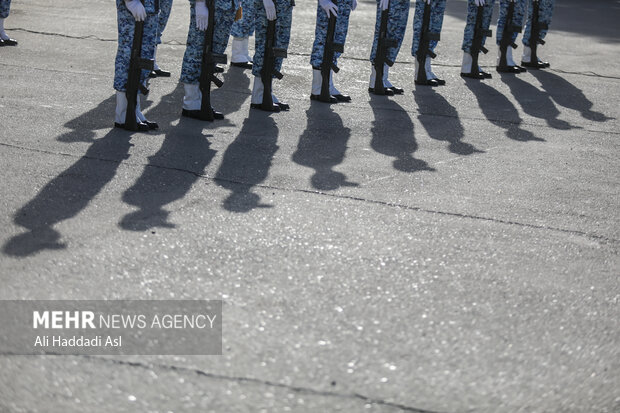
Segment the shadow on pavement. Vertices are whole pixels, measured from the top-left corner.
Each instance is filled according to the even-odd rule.
[[[525,113],[533,117],[545,120],[548,126],[560,130],[567,130],[580,128],[558,118],[561,114],[552,101],[548,93],[539,89],[535,86],[519,77],[519,75],[507,74],[501,74],[501,80],[508,85],[512,94],[518,102]]]
[[[538,79],[544,89],[556,103],[563,107],[579,111],[584,119],[600,122],[604,122],[615,119],[607,116],[602,113],[598,112],[592,110],[593,104],[585,95],[582,90],[578,88],[562,77],[554,73],[547,70],[531,70],[530,72],[534,77]]]
[[[94,143],[96,135],[94,131],[104,129],[108,129],[114,125],[114,114],[116,102],[116,96],[114,94],[100,103],[94,108],[71,120],[63,126],[72,130],[65,133],[56,138],[57,141],[66,143],[79,142]]]
[[[506,136],[510,139],[523,142],[532,141],[539,141],[544,142],[545,140],[537,137],[531,132],[520,127],[523,121],[520,116],[519,112],[512,102],[504,95],[492,87],[481,81],[466,79],[466,85],[476,97],[478,104],[486,118],[493,124],[501,128],[506,130]]]
[[[371,147],[377,152],[395,158],[393,162],[393,167],[397,170],[404,172],[427,171],[436,171],[431,167],[424,161],[419,159],[415,159],[413,155],[418,150],[418,145],[415,139],[414,130],[414,126],[408,113],[398,104],[394,100],[384,97],[370,94],[370,105],[373,111],[375,120],[373,121]]]
[[[341,187],[356,187],[360,184],[348,181],[346,175],[332,169],[344,161],[347,145],[352,131],[344,125],[340,117],[329,104],[312,101],[310,107],[306,112],[307,116],[307,127],[301,136],[296,150],[292,156],[292,160],[297,164],[314,169],[315,172],[311,179],[312,186],[319,190],[335,190]]]
[[[431,138],[440,141],[445,141],[449,143],[449,151],[455,154],[462,155],[470,155],[476,153],[484,153],[484,151],[478,150],[472,145],[461,140],[464,138],[464,129],[456,110],[442,95],[438,93],[431,87],[422,86],[415,89],[414,93],[414,97],[418,107],[419,114],[418,118],[421,123]]]
[[[10,239],[3,247],[4,254],[15,256],[29,256],[44,250],[54,250],[66,248],[66,244],[60,241],[62,235],[52,227],[56,224],[71,218],[87,207],[105,185],[113,179],[121,162],[128,157],[129,150],[132,145],[129,141],[131,136],[128,132],[113,128],[109,133],[94,142],[79,160],[45,185],[33,199],[17,211],[13,218],[15,223],[29,230]]]
[[[236,139],[229,145],[224,154],[222,162],[215,176],[215,180],[218,185],[231,191],[230,195],[223,202],[224,209],[232,212],[245,213],[257,208],[271,207],[272,205],[262,204],[259,195],[251,191],[253,187],[263,182],[267,177],[274,156],[278,149],[277,141],[279,132],[275,121],[271,118],[269,113],[256,110],[250,110]]]
[[[179,107],[183,94],[183,87],[180,83],[172,93],[163,97],[158,105],[148,112],[148,117],[159,121],[160,127],[166,132],[163,143],[158,152],[148,158],[148,162],[141,175],[131,187],[124,192],[122,199],[125,203],[138,207],[139,209],[124,216],[118,224],[122,229],[134,231],[145,231],[156,227],[167,228],[175,228],[174,224],[168,222],[169,211],[165,210],[164,206],[182,198],[188,193],[217,152],[211,149],[207,137],[202,135],[202,122],[181,117],[176,125],[171,125],[178,117],[178,112],[170,112],[170,102],[174,102],[174,107]]]

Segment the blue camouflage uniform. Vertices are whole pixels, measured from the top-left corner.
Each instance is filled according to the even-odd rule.
[[[395,61],[400,49],[406,29],[410,5],[410,0],[390,0],[389,5],[389,14],[387,28],[387,38],[397,40],[398,46],[389,48],[387,54],[386,58],[393,62]],[[370,61],[374,63],[376,57],[382,12],[380,5],[380,0],[377,0],[377,11],[374,38],[370,57]]]
[[[316,69],[320,69],[322,62],[327,33],[328,23],[328,16],[320,5],[317,5],[317,13],[315,35],[315,40],[313,46],[310,63]],[[334,36],[334,42],[344,45],[348,29],[349,21],[349,16],[351,11],[353,0],[332,0],[338,8],[337,19]],[[335,51],[333,64],[337,64],[337,60],[341,53]]]
[[[195,19],[195,0],[190,0],[190,22],[185,54],[183,60],[180,82],[191,84],[197,84],[201,73],[202,51],[204,43],[205,31],[201,31],[197,29]],[[236,0],[215,0],[215,12],[214,21],[215,21],[212,47],[213,53],[222,54],[225,52],[228,42],[233,21],[238,4]]]
[[[11,0],[0,0],[0,18],[7,18],[9,14]]]
[[[242,10],[242,18],[232,24],[231,35],[235,37],[248,37],[253,35],[255,29],[256,11],[255,0],[241,0]]]
[[[415,12],[414,16],[413,27],[412,56],[416,56],[416,55],[420,40],[423,21],[423,16],[425,4],[425,0],[416,0]],[[429,31],[435,33],[440,33],[442,28],[443,19],[446,6],[446,0],[431,0],[431,13]],[[429,50],[433,51],[437,45],[438,41],[432,40],[429,43]]]
[[[256,24],[255,29],[255,53],[253,60],[252,74],[255,76],[260,76],[263,67],[268,20],[267,19],[265,9],[262,0],[256,0],[254,4]],[[292,20],[293,2],[290,0],[274,0],[277,15],[276,26],[276,34],[275,47],[279,48],[288,49]],[[283,58],[275,58],[275,70],[280,71],[282,66]]]
[[[466,20],[466,25],[464,31],[464,37],[462,46],[462,50],[467,53],[470,53],[473,42],[476,19],[478,8],[474,0],[468,0],[468,12]],[[482,20],[483,30],[488,30],[490,26],[492,17],[495,0],[486,0],[483,11],[483,16]],[[483,36],[481,46],[484,46],[486,40],[486,36]]]
[[[542,23],[550,24],[554,8],[555,0],[539,0],[539,22]],[[532,4],[533,0],[528,0],[528,17],[526,26],[524,32],[522,41],[524,45],[529,47],[529,43],[531,34],[532,14],[533,10]],[[547,33],[546,29],[540,31],[540,39],[544,39]]]
[[[500,0],[500,6],[499,15],[496,32],[496,42],[499,46],[503,36],[503,31],[506,24],[507,13],[508,7],[510,0]],[[526,0],[514,0],[514,12],[512,21],[513,25],[521,27],[523,22],[526,4]],[[518,33],[514,32],[512,36],[512,43],[517,39]]]
[[[157,39],[156,44],[162,44],[161,40],[162,34],[167,24],[170,14],[172,6],[173,0],[159,0],[160,12],[159,10],[158,21]]]
[[[128,75],[135,24],[135,19],[131,13],[127,8],[124,0],[116,0],[118,29],[118,46],[115,63],[114,89],[118,91],[125,92]],[[155,7],[156,0],[144,0],[144,5],[147,15],[144,23],[144,27],[141,54],[141,58],[153,59],[156,44],[157,28],[157,11]],[[142,70],[140,80],[144,83],[150,72],[147,70]]]

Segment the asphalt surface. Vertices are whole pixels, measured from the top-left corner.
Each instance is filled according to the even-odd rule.
[[[132,135],[112,128],[114,105],[112,84],[116,37],[115,9],[109,1],[46,0],[14,3],[5,27],[20,46],[0,48],[0,157],[2,168],[0,207],[0,299],[223,299],[223,356],[0,356],[0,412],[620,412],[620,219],[620,192],[618,99],[620,91],[620,1],[559,1],[542,55],[552,63],[552,69],[478,82],[459,78],[465,1],[449,1],[435,71],[449,83],[438,89],[414,88],[410,19],[406,39],[390,79],[407,93],[391,98],[367,95],[375,5],[364,0],[354,13],[337,84],[354,102],[329,106],[309,101],[315,3],[298,1],[284,79],[275,85],[279,98],[291,104],[291,112],[272,115],[249,109],[250,74],[234,67],[226,71],[224,86],[213,93],[213,103],[227,118],[213,124],[180,118],[182,92],[178,82],[188,23],[188,2],[176,1],[158,56],[159,65],[173,72],[172,78],[153,80],[145,114],[160,124],[159,132]],[[492,71],[496,47],[481,62]]]

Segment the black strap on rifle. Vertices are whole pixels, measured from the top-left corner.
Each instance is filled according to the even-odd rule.
[[[274,76],[278,79],[282,79],[284,75],[275,69],[276,62],[276,58],[287,58],[287,53],[286,49],[275,47],[276,37],[276,20],[268,21],[265,45],[265,51],[263,67],[261,71],[261,78],[264,88],[261,106],[264,110],[271,110],[274,103],[272,97],[272,80]]]
[[[513,42],[512,38],[514,33],[521,33],[523,27],[514,25],[513,21],[514,15],[514,9],[515,3],[511,1],[508,4],[506,20],[504,28],[502,34],[502,38],[500,42],[500,61],[498,66],[503,68],[508,66],[506,53],[509,46],[515,49],[518,47],[516,43]]]
[[[125,122],[125,129],[134,131],[138,130],[138,123],[136,117],[136,109],[138,101],[138,93],[141,92],[146,96],[149,92],[145,85],[140,82],[142,69],[152,71],[154,67],[154,59],[141,58],[142,50],[142,44],[144,28],[144,21],[135,21],[134,35],[133,40],[131,53],[128,72],[128,79],[126,85],[127,108]]]
[[[390,48],[399,46],[397,40],[389,38],[387,36],[389,13],[390,8],[389,7],[381,12],[381,18],[378,38],[376,55],[374,64],[376,75],[374,89],[374,93],[378,95],[385,95],[385,88],[383,83],[384,69],[384,65],[386,64],[390,67],[395,63],[388,59],[387,55]]]
[[[334,38],[337,19],[336,17],[330,13],[322,62],[321,67],[322,82],[321,93],[318,100],[325,102],[330,102],[331,98],[329,85],[330,84],[331,70],[338,74],[339,69],[334,62],[334,56],[336,52],[343,53],[344,49],[344,45],[339,43],[335,43]]]
[[[472,58],[472,64],[470,73],[474,74],[479,72],[479,62],[478,64],[479,53],[482,51],[485,55],[489,51],[483,46],[483,42],[485,37],[492,37],[492,31],[488,29],[484,29],[483,20],[484,6],[478,6],[477,9],[476,17],[473,40],[471,50],[470,50]]]
[[[206,0],[206,4],[209,12],[208,22],[208,26],[206,30],[202,52],[201,69],[199,80],[199,86],[202,96],[201,100],[200,117],[201,120],[214,121],[214,115],[210,100],[211,86],[212,81],[219,89],[224,83],[215,76],[216,66],[217,63],[226,64],[227,60],[226,54],[219,54],[213,53],[213,45],[215,14],[215,9],[214,0]]]
[[[418,70],[417,81],[422,82],[427,82],[427,77],[425,65],[427,56],[435,59],[436,55],[430,48],[430,40],[440,41],[440,33],[430,31],[431,4],[425,3],[424,7],[422,27],[418,49],[416,54],[416,58],[418,62]]]
[[[534,63],[538,62],[537,49],[538,44],[542,45],[546,44],[544,40],[540,38],[540,34],[541,30],[548,30],[548,24],[539,22],[539,0],[534,0],[533,3],[532,19],[531,28],[530,41],[531,57],[530,62]]]

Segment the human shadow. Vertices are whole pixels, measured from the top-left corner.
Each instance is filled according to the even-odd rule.
[[[300,138],[296,151],[292,154],[292,160],[297,164],[314,169],[315,173],[311,178],[311,185],[318,190],[336,190],[342,187],[358,187],[358,183],[348,181],[345,174],[332,170],[344,160],[348,141],[351,135],[351,130],[344,125],[339,115],[333,111],[332,107],[323,103],[312,101],[310,108],[306,111],[307,119],[307,126]]]
[[[414,130],[414,126],[408,113],[397,103],[393,100],[371,94],[369,103],[373,111],[374,117],[372,133],[371,147],[377,152],[395,158],[393,162],[393,167],[397,170],[409,173],[419,171],[435,171],[435,169],[429,166],[424,160],[416,159],[413,155],[418,149],[418,145],[415,139]]]
[[[464,137],[464,128],[459,118],[456,108],[449,103],[446,99],[432,88],[427,87],[425,88],[417,88],[414,93],[414,97],[417,104],[419,112],[418,119],[432,139],[449,142],[448,150],[454,154],[463,155],[471,155],[477,153],[484,153],[484,151],[476,149],[474,145],[462,141]]]
[[[548,93],[555,103],[563,107],[579,111],[584,119],[600,122],[605,122],[616,118],[609,117],[602,113],[598,112],[592,110],[593,102],[588,99],[582,91],[567,80],[560,76],[548,70],[533,70],[529,72],[541,83],[543,89]]]
[[[478,104],[486,118],[493,124],[505,130],[506,136],[510,139],[521,142],[534,141],[544,142],[545,140],[537,137],[531,132],[521,128],[522,121],[519,112],[512,102],[503,94],[492,87],[482,82],[471,80],[466,80],[466,85],[476,97]]]
[[[253,188],[263,182],[267,177],[274,156],[279,148],[277,142],[279,131],[275,121],[270,117],[268,113],[256,110],[250,110],[249,115],[245,120],[237,138],[228,146],[223,156],[222,162],[215,175],[215,180],[218,185],[231,191],[229,195],[223,202],[223,208],[229,211],[237,213],[247,213],[256,208],[265,208],[272,207],[272,205],[261,203],[261,197],[252,191]]]
[[[101,102],[95,107],[75,118],[65,123],[65,127],[72,130],[64,133],[56,138],[57,141],[69,143],[76,142],[82,142],[91,143],[95,142],[96,135],[95,131],[103,129],[109,129],[113,124],[113,117],[116,101],[115,93]]]
[[[224,73],[223,78],[224,84],[222,88],[213,90],[212,95],[213,104],[216,109],[221,111],[225,114],[235,113],[242,108],[245,102],[250,96],[249,92],[250,88],[250,79],[244,71],[236,67],[232,67]]]
[[[88,206],[106,184],[113,179],[121,162],[129,156],[130,142],[130,133],[118,129],[112,129],[105,136],[94,141],[85,154],[76,162],[44,186],[34,198],[16,212],[14,216],[14,222],[29,231],[12,237],[3,247],[3,252],[8,255],[22,257],[32,255],[44,250],[55,250],[64,249],[68,246],[61,239],[61,234],[53,228],[57,224],[75,216]]]
[[[518,76],[501,74],[501,79],[509,87],[511,92],[525,113],[533,117],[545,120],[548,126],[560,130],[568,130],[579,127],[572,125],[566,121],[559,119],[560,112],[551,99],[548,93],[539,89],[530,83],[522,79]]]

